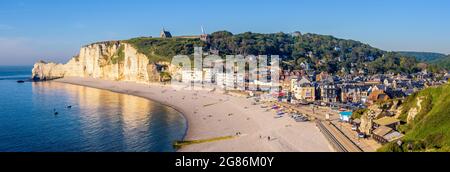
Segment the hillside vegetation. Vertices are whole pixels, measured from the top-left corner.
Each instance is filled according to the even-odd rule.
[[[294,35],[283,33],[264,34],[247,32],[235,35],[227,31],[220,31],[210,34],[210,42],[204,42],[199,39],[191,38],[136,38],[124,41],[132,45],[149,58],[151,62],[160,61],[170,61],[173,56],[178,55],[192,55],[195,46],[203,47],[204,51],[214,50],[218,51],[221,56],[228,55],[280,55],[283,62],[282,65],[284,69],[301,69],[300,64],[307,62],[311,69],[333,73],[347,73],[351,70],[356,71],[362,70],[369,73],[385,73],[389,72],[400,73],[409,73],[418,71],[417,62],[414,58],[408,57],[399,53],[384,51],[354,40],[339,39],[332,36],[312,34]]]
[[[450,151],[450,85],[447,84],[439,87],[428,88],[412,95],[403,103],[403,110],[400,118],[405,124],[400,127],[401,131],[406,134],[403,139],[403,144],[400,148],[396,143],[387,144],[378,151]],[[408,113],[412,108],[420,109],[420,110],[412,121],[407,121],[408,117]],[[417,106],[419,101],[420,108]]]
[[[439,67],[449,70],[450,70],[450,55],[446,55],[448,56],[441,58],[428,62],[430,63],[438,66]]]
[[[398,53],[382,51],[367,44],[352,40],[340,39],[327,35],[309,34],[298,35],[294,36],[290,34],[280,33],[264,34],[247,32],[235,35],[226,31],[220,31],[211,34],[211,40],[210,47],[218,50],[222,54],[241,54],[246,55],[250,54],[259,55],[279,55],[283,61],[283,67],[286,69],[300,69],[301,62],[308,62],[311,68],[318,71],[326,71],[331,73],[348,72],[352,69],[355,71],[363,70],[370,73],[382,73],[393,72],[398,73],[402,72],[407,73],[418,71],[417,62],[414,58],[407,57]]]
[[[194,52],[194,47],[204,47],[206,44],[199,39],[183,38],[150,38],[143,37],[139,38],[134,38],[129,40],[123,41],[130,44],[134,47],[141,53],[147,56],[150,62],[167,61],[171,61],[171,58],[176,55],[192,55]]]
[[[406,56],[413,57],[422,62],[428,63],[430,65],[429,69],[445,69],[450,70],[450,55],[440,54],[442,53],[423,52],[397,52],[399,53]]]
[[[397,53],[399,53],[403,55],[408,56],[415,57],[417,60],[427,62],[436,60],[442,58],[446,57],[446,55],[441,53],[425,52],[417,52],[405,51],[401,51]]]

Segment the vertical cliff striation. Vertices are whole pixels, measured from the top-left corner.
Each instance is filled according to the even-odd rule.
[[[126,81],[130,81],[142,83],[155,82],[160,81],[160,75],[163,70],[173,71],[177,70],[167,62],[150,62],[146,55],[140,53],[130,44],[119,41],[111,41],[107,42],[95,43],[82,47],[79,54],[71,59],[65,64],[47,63],[43,61],[37,62],[34,66],[32,73],[33,80],[48,80],[66,77],[89,77],[107,80]]]

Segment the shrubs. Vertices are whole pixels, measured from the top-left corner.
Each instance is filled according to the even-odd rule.
[[[357,41],[340,39],[331,36],[312,34],[306,34],[298,36],[292,36],[291,34],[281,33],[264,34],[248,32],[233,35],[232,33],[225,31],[211,33],[209,42],[204,42],[197,38],[153,38],[143,37],[131,39],[123,42],[133,45],[140,53],[144,54],[148,57],[150,62],[166,61],[170,61],[173,56],[178,55],[193,55],[194,46],[203,47],[205,51],[213,50],[221,55],[279,55],[283,62],[282,64],[285,69],[300,69],[301,62],[308,62],[310,68],[315,70],[326,71],[330,73],[339,73],[341,68],[358,70],[363,69],[371,73],[402,72],[408,73],[417,71],[417,61],[413,58],[409,58],[397,53],[383,51]]]
[[[369,110],[367,109],[358,109],[354,111],[352,115],[352,118],[355,119],[360,119],[362,115],[363,115]]]
[[[405,136],[403,139],[402,151],[448,151],[450,148],[450,126],[450,85],[447,84],[439,87],[428,88],[417,93],[408,98],[403,105],[402,119],[406,119],[408,110],[417,106],[417,98],[422,99],[421,106],[422,106],[421,111],[417,114],[415,119],[408,124],[400,126],[400,131],[405,132]],[[399,147],[391,144],[387,144],[378,151],[399,151]]]
[[[403,148],[396,143],[388,143],[378,150],[378,152],[404,152]]]
[[[205,43],[199,39],[195,38],[134,38],[124,42],[131,44],[135,48],[136,48],[138,52],[143,54],[148,57],[150,63],[160,62],[163,61],[167,61],[167,62],[171,61],[172,57],[176,55],[192,55],[194,52],[194,46],[203,47]]]
[[[125,57],[124,46],[122,45],[121,44],[118,50],[111,58],[111,63],[114,64],[122,63],[125,59]]]
[[[171,81],[172,77],[170,73],[166,72],[161,72],[160,75],[160,82],[166,82]]]

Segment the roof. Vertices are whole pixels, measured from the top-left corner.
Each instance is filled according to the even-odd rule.
[[[389,125],[400,122],[398,119],[391,117],[384,117],[376,120],[374,120],[374,124],[375,123],[379,125],[384,126]]]
[[[402,98],[406,96],[404,92],[400,90],[387,90],[386,93],[390,98]]]
[[[389,98],[388,94],[387,96],[386,93],[382,90],[375,90],[377,91],[372,91],[369,95],[369,100],[373,101],[384,100],[388,100]]]
[[[312,82],[310,80],[305,77],[302,77],[298,82],[299,85],[305,84],[309,84]]]
[[[392,131],[393,131],[393,129],[385,126],[381,126],[379,127],[373,131],[373,134],[383,137]]]
[[[392,132],[388,134],[383,137],[385,139],[389,142],[390,142],[394,141],[403,137],[404,135],[396,131],[395,131],[393,132]]]
[[[344,111],[346,112],[340,112],[340,116],[344,116],[349,117],[352,115],[352,112],[348,111]]]

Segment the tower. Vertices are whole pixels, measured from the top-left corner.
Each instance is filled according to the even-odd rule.
[[[200,39],[205,42],[208,42],[209,40],[209,35],[205,33],[205,31],[203,27],[204,26],[201,26],[201,30],[202,34],[200,35]]]
[[[161,38],[172,38],[172,36],[170,32],[165,30],[165,28],[163,27],[161,32],[160,35]]]

